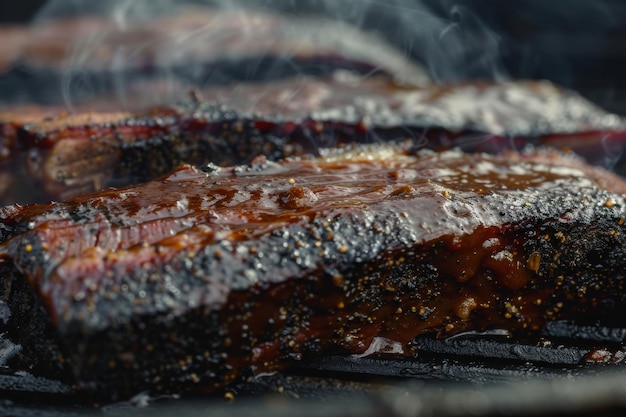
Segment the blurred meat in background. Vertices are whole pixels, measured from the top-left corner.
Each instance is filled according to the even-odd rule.
[[[492,0],[430,0],[397,2],[299,0],[283,1],[269,0],[264,2],[242,1],[234,3],[252,5],[299,14],[308,13],[324,15],[354,23],[368,30],[379,31],[408,55],[424,62],[434,79],[443,82],[494,77],[494,66],[502,77],[550,80],[564,87],[574,89],[609,111],[626,114],[626,80],[621,70],[626,59],[623,40],[626,35],[626,4],[618,0],[557,0],[553,1],[529,0],[517,1],[513,4]],[[41,12],[49,12],[51,7],[42,0],[27,0],[20,2],[1,2],[0,7],[0,22],[7,23],[27,22]],[[232,1],[196,2],[229,5]],[[90,1],[92,11],[104,5]],[[64,2],[78,9],[80,2]],[[434,47],[428,47],[427,40],[436,40]],[[398,24],[399,15],[404,22],[413,24]],[[497,50],[484,51],[495,46]]]
[[[3,172],[2,190],[10,202],[31,200],[16,197],[25,187],[25,178],[43,186],[47,193],[34,199],[62,199],[109,185],[148,180],[182,163],[242,164],[261,152],[273,159],[296,154],[309,153],[349,141],[371,142],[410,138],[423,146],[439,149],[457,145],[466,150],[518,149],[529,143],[572,149],[593,163],[624,173],[625,122],[570,93],[544,84],[523,83],[515,80],[548,78],[579,91],[606,109],[619,110],[621,93],[613,76],[601,73],[611,59],[608,39],[619,26],[619,8],[607,2],[542,3],[527,0],[507,9],[495,2],[394,0],[386,2],[317,0],[280,2],[223,1],[138,1],[118,0],[96,3],[85,1],[53,0],[31,10],[30,16],[6,13],[27,22],[2,25],[0,35],[7,41],[0,45],[0,117]],[[164,146],[167,154],[156,170],[147,170],[129,150],[136,147],[143,152]],[[143,174],[118,171],[124,165],[142,167]],[[184,109],[152,109],[188,100]],[[86,157],[88,153],[106,165],[102,167]],[[102,114],[124,110],[135,113]],[[87,154],[77,154],[79,143]],[[79,114],[65,119],[64,112]]]

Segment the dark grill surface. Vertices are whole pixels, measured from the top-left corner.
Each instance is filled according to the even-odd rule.
[[[24,371],[4,369],[0,376],[0,397],[12,399],[0,401],[0,414],[31,416],[120,415],[141,416],[168,415],[175,410],[180,417],[195,415],[212,416],[248,414],[275,416],[451,416],[544,415],[617,415],[626,408],[626,351],[622,342],[626,328],[582,327],[562,322],[551,323],[541,337],[519,341],[502,332],[464,334],[440,340],[432,336],[420,336],[414,340],[415,357],[411,360],[395,358],[391,355],[362,357],[348,356],[332,356],[304,362],[288,372],[260,375],[236,383],[217,393],[206,394],[198,392],[178,396],[153,398],[141,393],[128,402],[102,406],[82,404],[72,388],[60,382],[32,375]]]

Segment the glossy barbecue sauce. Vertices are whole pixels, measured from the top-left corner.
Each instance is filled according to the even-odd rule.
[[[451,86],[411,87],[394,83],[387,77],[370,76],[365,79],[339,71],[331,76],[319,79],[306,77],[224,87],[212,87],[176,105],[165,105],[137,112],[82,112],[52,116],[60,110],[26,109],[0,113],[0,202],[6,204],[65,200],[74,196],[104,188],[148,181],[166,174],[182,164],[202,165],[210,162],[222,166],[247,163],[259,154],[275,161],[290,156],[316,155],[320,149],[348,143],[373,143],[411,137],[420,146],[438,150],[459,147],[467,151],[499,152],[504,149],[519,149],[528,144],[547,144],[554,147],[572,149],[594,164],[603,165],[608,159],[620,165],[619,150],[624,147],[626,124],[620,117],[606,113],[574,93],[560,90],[548,83],[529,82],[476,83]],[[100,96],[95,109],[108,107]],[[12,160],[12,167],[1,165]],[[164,88],[157,83],[152,90]]]
[[[151,183],[79,197],[64,203],[5,209],[3,224],[14,231],[0,247],[2,260],[15,264],[40,297],[62,339],[73,340],[64,349],[78,381],[107,381],[122,393],[141,387],[170,391],[188,383],[226,383],[249,369],[257,372],[281,369],[307,356],[333,353],[415,355],[412,338],[428,331],[444,336],[472,330],[539,331],[549,319],[591,320],[616,318],[605,313],[625,310],[621,299],[625,253],[623,181],[614,175],[553,153],[511,154],[495,156],[454,152],[412,154],[392,147],[378,146],[336,151],[317,159],[292,160],[277,164],[259,158],[248,166],[225,169],[209,166],[204,172],[185,166]]]

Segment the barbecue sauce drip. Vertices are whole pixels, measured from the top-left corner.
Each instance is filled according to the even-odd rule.
[[[84,387],[98,386],[110,396],[125,395],[141,387],[165,392],[198,382],[223,384],[246,373],[282,369],[305,356],[336,352],[363,355],[379,349],[412,356],[412,338],[428,331],[444,336],[470,330],[503,329],[528,332],[540,330],[548,319],[568,319],[576,321],[615,320],[624,310],[622,276],[626,263],[624,229],[624,182],[611,174],[550,152],[493,156],[453,152],[412,154],[393,147],[378,146],[330,152],[320,159],[303,159],[274,163],[260,157],[247,166],[223,169],[210,165],[205,172],[185,166],[151,183],[78,197],[67,202],[3,209],[0,255],[6,265],[15,265],[43,303],[77,381]]]

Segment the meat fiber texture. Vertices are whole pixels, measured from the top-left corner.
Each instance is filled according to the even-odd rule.
[[[0,256],[4,299],[12,313],[5,330],[24,347],[20,358],[40,373],[53,374],[98,398],[124,399],[138,392],[177,392],[192,386],[217,387],[248,375],[285,369],[304,358],[332,354],[413,356],[413,337],[430,332],[444,336],[472,330],[504,329],[514,333],[534,333],[552,319],[619,326],[626,311],[624,301],[626,183],[615,175],[571,157],[545,151],[497,155],[418,151],[410,143],[399,146],[369,146],[322,152],[318,159],[298,158],[276,163],[260,158],[247,165],[225,168],[210,165],[204,171],[185,165],[149,183],[81,196],[61,203],[2,208]]]
[[[139,112],[88,112],[50,116],[50,109],[34,108],[32,120],[23,112],[18,119],[15,110],[0,116],[4,123],[3,153],[4,177],[3,204],[65,200],[81,193],[96,191],[111,185],[118,186],[150,180],[164,174],[184,163],[200,166],[207,163],[223,166],[245,163],[260,154],[274,161],[291,156],[318,155],[318,149],[350,143],[368,143],[411,138],[424,147],[439,150],[458,146],[464,150],[498,152],[504,149],[519,149],[528,144],[546,144],[581,152],[592,164],[619,166],[618,159],[626,137],[626,124],[622,118],[599,109],[575,93],[560,89],[547,82],[501,82],[422,87],[401,86],[386,77],[363,78],[355,74],[340,71],[328,78],[303,77],[264,83],[251,83],[200,91],[191,98],[176,104]],[[29,196],[23,190],[33,190]],[[617,154],[609,153],[614,148]]]
[[[149,154],[142,149],[124,152],[116,138],[125,136],[121,124],[158,124],[165,116],[161,110],[146,119],[154,105],[169,106],[186,97],[191,89],[227,85],[233,87],[242,82],[265,81],[296,76],[325,76],[339,69],[364,77],[379,75],[404,85],[423,86],[431,83],[423,68],[376,35],[342,23],[314,17],[303,17],[251,10],[220,10],[203,7],[183,7],[152,19],[85,15],[36,22],[33,26],[0,26],[0,35],[5,41],[0,47],[0,82],[2,86],[0,124],[0,205],[59,200],[112,185],[119,185],[148,180],[164,174],[181,163],[221,162],[225,165],[246,162],[270,146],[281,138],[258,137],[243,140],[264,143],[245,148],[252,153],[245,158],[223,139],[212,137],[218,124],[229,124],[229,119],[213,120],[217,124],[204,130],[186,132],[178,139],[184,126],[175,121],[160,129],[130,131],[131,141],[144,141]],[[51,134],[60,139],[51,151],[49,138],[37,136],[34,146],[31,139],[18,139],[20,129],[27,124],[62,118],[73,113],[80,113],[69,122],[68,129]],[[116,114],[92,115],[94,111],[108,111]],[[86,135],[95,142],[90,145],[81,141]],[[122,123],[121,111],[137,111],[127,114]],[[120,164],[133,168],[117,170]],[[62,140],[65,133],[70,141]],[[221,112],[215,107],[212,114]]]

